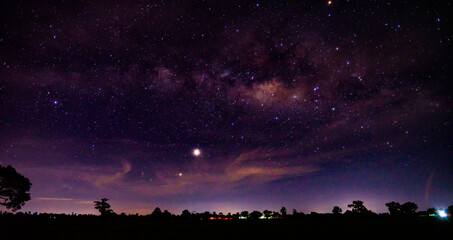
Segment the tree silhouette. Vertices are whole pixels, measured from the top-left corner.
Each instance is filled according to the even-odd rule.
[[[369,211],[364,205],[362,201],[358,200],[354,201],[353,202],[353,203],[348,205],[349,208],[352,208],[352,213],[356,214],[360,214],[361,215],[369,213]]]
[[[401,214],[401,206],[399,202],[390,202],[385,204],[388,208],[390,215],[394,216],[397,215]]]
[[[332,212],[333,214],[338,215],[342,213],[342,209],[339,207],[338,206],[334,206]]]
[[[264,210],[263,213],[266,219],[267,219],[271,216],[272,212],[268,210]]]
[[[284,217],[286,217],[287,213],[287,211],[285,207],[282,207],[280,210],[281,215]]]
[[[252,211],[254,212],[250,213],[250,219],[251,219],[255,220],[260,218],[263,214],[261,212],[257,211]]]
[[[436,214],[436,209],[434,208],[428,208],[426,211],[427,214],[429,215]]]
[[[209,211],[205,211],[205,212],[200,214],[202,220],[203,218],[205,220],[210,218],[211,217],[211,213]]]
[[[101,216],[105,216],[112,215],[114,214],[113,210],[109,208],[111,207],[109,203],[107,201],[109,200],[106,198],[102,198],[101,201],[94,201],[93,203],[95,204],[94,208],[98,210],[100,212]]]
[[[31,200],[29,192],[32,184],[29,179],[20,174],[11,166],[4,167],[0,165],[0,205],[6,206],[7,209],[10,209],[14,212],[20,209],[24,205],[26,201]]]
[[[447,209],[447,213],[451,215],[453,215],[453,205],[450,205]]]
[[[162,216],[167,219],[171,217],[172,215],[168,210],[164,210]]]
[[[160,208],[158,207],[156,207],[152,213],[151,215],[153,216],[151,217],[160,218],[164,215],[163,214]]]
[[[191,212],[190,214],[189,210],[186,209],[182,211],[181,218],[185,219],[189,219],[191,216]]]
[[[416,204],[412,202],[407,202],[402,205],[401,206],[401,210],[402,214],[407,215],[415,215],[418,208],[417,204]]]
[[[384,204],[387,206],[390,213],[390,215],[394,216],[401,215],[415,215],[418,208],[417,204],[416,204],[412,202],[407,202],[402,205],[398,202],[391,202]]]
[[[240,217],[241,216],[245,218],[248,218],[249,216],[249,212],[247,211],[243,211],[240,213]]]

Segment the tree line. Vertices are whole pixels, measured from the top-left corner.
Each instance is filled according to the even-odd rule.
[[[255,220],[264,219],[300,218],[305,216],[306,214],[293,209],[292,214],[288,214],[286,208],[282,207],[279,212],[267,210],[261,211],[244,211],[240,212],[223,214],[222,212],[217,213],[215,212],[192,213],[186,209],[179,215],[172,214],[167,210],[162,211],[159,207],[156,207],[152,213],[144,216],[159,219],[168,219],[178,217],[182,219],[196,219],[225,220],[248,219]],[[334,206],[331,213],[336,216],[340,215],[351,216],[375,216],[379,215],[402,216],[432,216],[440,213],[434,208],[431,208],[426,211],[418,211],[418,205],[412,202],[408,202],[401,204],[398,202],[391,202],[384,204],[388,207],[389,213],[379,214],[373,212],[365,207],[363,201],[357,200],[348,205],[348,208],[352,208],[343,214],[343,210],[339,206]],[[94,201],[94,206],[99,212],[101,216],[119,216],[111,208],[107,198],[104,198],[99,201]],[[453,205],[450,205],[445,212],[446,216],[450,216],[453,212]],[[310,215],[319,215],[315,212],[311,212]],[[126,216],[123,212],[120,216]]]
[[[270,219],[293,218],[299,218],[306,215],[293,209],[292,214],[288,214],[286,208],[282,207],[279,211],[264,210],[263,212],[257,211],[243,211],[232,214],[230,213],[226,214],[213,212],[193,213],[186,209],[179,215],[175,215],[166,210],[163,211],[157,206],[152,213],[146,216],[153,218],[168,219],[178,217],[182,219],[221,219],[225,220],[242,219]],[[13,212],[19,210],[25,203],[31,199],[29,191],[32,185],[29,179],[20,174],[11,166],[4,167],[0,165],[0,204]],[[385,204],[391,216],[430,216],[438,214],[444,217],[453,215],[453,205],[449,206],[446,210],[441,212],[433,208],[431,208],[426,211],[418,211],[418,205],[412,202],[408,202],[401,204],[398,202],[390,202]],[[377,214],[366,208],[363,201],[357,200],[348,205],[348,209],[345,213],[339,206],[334,206],[332,210],[333,215],[360,216],[375,216]],[[94,201],[94,208],[99,211],[101,216],[127,216],[124,213],[120,214],[115,213],[108,202],[108,198],[103,198],[99,201]],[[10,215],[6,213],[0,212],[0,215]],[[312,212],[311,215],[316,215],[316,212]]]

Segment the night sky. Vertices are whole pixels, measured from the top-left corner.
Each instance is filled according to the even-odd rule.
[[[284,205],[288,210],[330,212],[335,204],[347,211],[347,204],[359,199],[374,212],[387,212],[385,202],[416,202],[420,209],[446,207],[453,204],[452,71],[452,1],[166,1],[157,1],[85,1],[81,2],[65,1],[1,1],[0,10],[0,165],[11,165],[32,182],[31,199],[21,211],[96,213],[92,202],[106,196],[116,212],[148,214],[157,206],[178,214],[181,210],[231,212],[269,209],[277,211]]]

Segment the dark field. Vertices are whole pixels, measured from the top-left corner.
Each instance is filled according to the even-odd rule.
[[[453,231],[451,219],[442,219],[427,217],[394,218],[386,216],[372,217],[362,217],[324,216],[307,216],[302,219],[253,220],[207,220],[203,221],[197,220],[183,220],[179,219],[161,220],[148,219],[143,217],[111,218],[105,218],[89,216],[85,217],[41,217],[0,217],[0,239],[132,239],[319,239],[343,237],[366,239],[375,237],[389,239],[408,239],[416,237],[423,239],[433,239],[439,237],[451,239]]]

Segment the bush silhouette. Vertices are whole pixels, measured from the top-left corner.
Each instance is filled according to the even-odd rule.
[[[342,213],[342,209],[339,207],[338,206],[334,206],[332,212],[333,214],[337,215]]]

